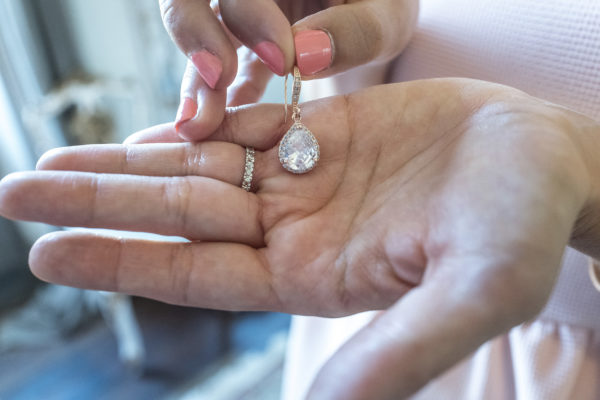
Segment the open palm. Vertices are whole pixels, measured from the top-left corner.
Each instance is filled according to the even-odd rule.
[[[277,144],[287,128],[280,105],[254,105],[230,111],[221,127],[205,143],[179,143],[171,126],[159,126],[141,133],[132,140],[174,142],[76,147],[54,150],[40,160],[39,171],[11,175],[0,183],[0,213],[10,218],[41,221],[59,225],[113,228],[182,236],[190,243],[116,238],[78,231],[54,233],[39,240],[31,253],[32,270],[43,279],[59,283],[101,290],[116,290],[185,305],[236,310],[272,310],[309,315],[340,316],[366,310],[388,310],[350,341],[326,367],[314,388],[318,396],[337,398],[365,398],[377,392],[382,397],[407,395],[488,339],[538,313],[550,293],[562,253],[588,195],[586,172],[565,120],[591,124],[582,116],[551,106],[509,88],[468,80],[434,80],[376,87],[348,96],[325,99],[303,105],[303,121],[320,141],[321,159],[315,170],[303,175],[290,174],[279,165]],[[257,148],[253,193],[240,190],[245,145]],[[394,380],[384,372],[394,370]],[[359,357],[361,364],[348,368]]]

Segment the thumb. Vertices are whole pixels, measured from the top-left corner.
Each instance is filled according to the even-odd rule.
[[[532,317],[540,311],[550,292],[552,278],[542,277],[541,271],[547,269],[539,267],[538,287],[532,284],[524,269],[515,268],[510,274],[504,273],[502,278],[495,274],[466,272],[459,277],[441,273],[432,280],[413,290],[351,338],[325,365],[318,375],[310,391],[308,399],[387,399],[406,398],[417,391],[431,380],[464,358],[487,340]]]
[[[302,75],[306,76],[325,77],[374,61],[387,61],[398,55],[408,43],[417,19],[418,0],[362,0],[347,4],[331,7],[298,21],[293,27],[295,34],[296,61]]]

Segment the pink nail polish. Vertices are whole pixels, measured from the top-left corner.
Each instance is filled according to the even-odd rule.
[[[284,68],[285,64],[284,55],[276,44],[272,42],[267,41],[263,41],[257,45],[252,49],[265,64],[275,73],[281,76],[285,75]]]
[[[198,107],[196,101],[186,96],[181,103],[178,110],[175,123],[175,129],[178,133],[182,124],[194,118],[197,112]]]
[[[214,89],[222,73],[222,62],[217,56],[205,50],[203,50],[192,54],[191,59],[199,73],[210,88]]]
[[[306,30],[298,32],[295,36],[296,61],[301,74],[306,75],[313,75],[329,67],[332,61],[332,45],[330,37],[327,33],[321,30]]]

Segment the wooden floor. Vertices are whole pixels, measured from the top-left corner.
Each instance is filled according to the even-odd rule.
[[[240,313],[236,314],[171,306],[147,300],[135,299],[135,307],[145,340],[147,358],[143,375],[138,377],[117,361],[115,339],[102,320],[97,320],[66,342],[50,348],[13,352],[0,355],[0,400],[30,400],[157,399],[161,399],[184,385],[226,354],[258,349],[265,345],[273,333],[287,329],[289,325],[289,316],[275,313]]]

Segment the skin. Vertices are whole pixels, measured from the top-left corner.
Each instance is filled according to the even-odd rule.
[[[54,150],[41,158],[37,171],[9,175],[0,182],[0,213],[7,218],[40,221],[60,225],[128,229],[183,236],[191,241],[184,243],[140,240],[99,235],[83,231],[58,232],[40,238],[30,253],[31,270],[41,279],[62,284],[145,296],[176,304],[232,310],[272,310],[290,313],[336,317],[367,310],[385,310],[332,357],[318,375],[308,398],[318,399],[392,399],[406,397],[493,337],[536,315],[547,301],[558,272],[563,249],[569,244],[597,258],[600,166],[594,156],[599,148],[600,126],[585,117],[504,86],[469,80],[443,79],[373,87],[348,96],[323,99],[303,105],[303,121],[320,141],[321,159],[316,169],[302,176],[290,174],[278,164],[277,143],[291,122],[284,123],[280,105],[256,105],[231,110],[207,143],[182,143],[170,125],[158,126],[134,135],[126,145],[95,145]],[[253,194],[239,189],[245,145],[258,148]]]
[[[221,59],[223,71],[213,91],[203,80],[192,63],[188,63],[182,82],[181,97],[194,99],[198,105],[198,115],[179,126],[179,133],[189,141],[203,140],[221,124],[225,114],[225,106],[235,106],[257,102],[262,96],[267,85],[273,74],[251,50],[258,44],[265,41],[274,43],[284,55],[284,74],[291,73],[295,61],[294,36],[296,32],[311,29],[325,30],[330,34],[334,48],[333,59],[329,68],[305,79],[322,78],[371,62],[384,63],[396,57],[407,45],[417,20],[418,0],[251,0],[223,0],[210,2],[205,0],[159,0],[164,25],[174,42],[189,59],[196,52],[206,50]]]

